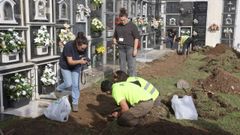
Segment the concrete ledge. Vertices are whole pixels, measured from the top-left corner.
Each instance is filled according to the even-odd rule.
[[[2,113],[6,114],[10,114],[22,117],[35,118],[41,116],[43,113],[44,109],[46,109],[50,103],[51,103],[55,100],[49,100],[43,99],[45,100],[40,99],[40,100],[31,101],[28,105],[22,107],[15,109],[17,108],[11,108],[7,109]]]
[[[174,52],[174,50],[166,49],[162,50],[158,50],[144,51],[141,52],[140,55],[137,56],[137,61],[140,62],[144,63],[147,62],[152,62],[152,61],[160,58],[161,57],[162,57],[171,52]]]

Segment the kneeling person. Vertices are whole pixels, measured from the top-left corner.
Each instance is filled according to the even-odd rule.
[[[112,84],[113,83],[107,80],[106,80],[104,81],[103,81],[101,85],[101,89],[104,93],[109,91],[111,92],[114,99],[121,109],[119,112],[114,112],[113,111],[112,116],[118,118],[118,124],[124,126],[135,126],[142,123],[139,123],[143,121],[139,120],[144,117],[148,112],[150,112],[153,106],[153,100],[150,94],[139,86],[132,83],[126,82],[120,82]]]
[[[159,106],[161,104],[160,95],[159,97],[159,92],[154,85],[149,82],[146,80],[140,77],[132,77],[127,74],[124,72],[120,70],[119,70],[113,73],[113,81],[116,82],[122,82],[124,81],[133,83],[138,85],[146,91],[149,92],[152,97],[153,101],[155,101],[154,106]]]

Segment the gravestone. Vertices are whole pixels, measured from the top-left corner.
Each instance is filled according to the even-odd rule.
[[[193,13],[193,31],[197,32],[197,36],[194,38],[195,40],[194,44],[199,46],[203,46],[205,45],[206,29],[207,10],[208,3],[206,2],[194,2],[193,5],[194,8]],[[195,21],[196,19],[196,23]]]
[[[235,0],[224,0],[224,7],[222,23],[221,41],[223,43],[225,43],[225,44],[230,46],[231,47],[233,43],[234,31],[235,20],[236,14],[236,5],[237,1]]]

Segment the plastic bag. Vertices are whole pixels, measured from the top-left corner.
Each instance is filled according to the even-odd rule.
[[[175,94],[171,100],[173,111],[174,109],[176,119],[183,119],[196,120],[198,119],[198,115],[194,104],[191,96],[185,96],[182,98],[180,98],[176,95]]]
[[[69,121],[68,120],[68,118],[71,111],[71,107],[67,96],[63,96],[63,97],[57,100],[50,104],[46,110],[44,111],[44,115],[49,119],[58,121],[63,122]]]

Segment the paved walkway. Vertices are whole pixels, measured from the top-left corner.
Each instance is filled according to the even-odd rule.
[[[47,98],[50,97],[50,99],[41,99],[33,101],[31,101],[29,105],[16,109],[9,109],[5,110],[4,114],[12,114],[18,116],[35,118],[41,116],[43,113],[44,109],[46,109],[48,105],[56,99],[57,98],[53,95],[44,95],[46,96],[41,95],[40,97],[45,98],[43,97]],[[116,65],[105,65],[105,66],[97,68],[90,69],[86,70],[84,75],[84,79],[83,83],[86,79],[86,84],[81,84],[81,89],[83,89],[90,86],[94,83],[103,79],[114,71],[118,70],[120,66]],[[173,50],[166,49],[160,50],[156,50],[152,49],[154,50],[147,50],[141,51],[139,55],[137,57],[137,62],[143,63],[148,62],[150,62],[156,59],[158,59],[173,51]],[[53,97],[52,100],[51,99],[50,101],[51,97]]]

